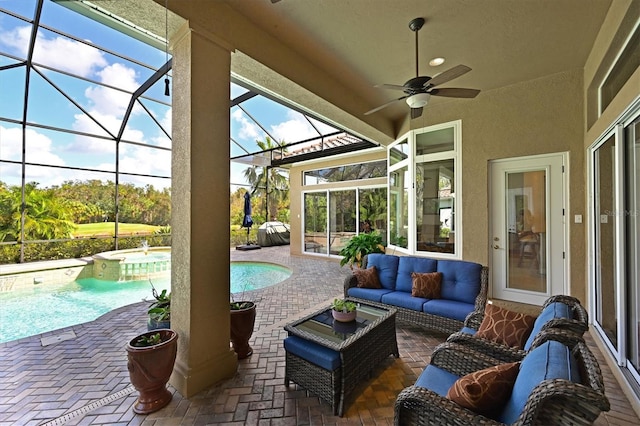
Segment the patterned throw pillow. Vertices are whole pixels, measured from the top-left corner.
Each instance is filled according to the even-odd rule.
[[[411,273],[412,281],[412,289],[411,296],[429,299],[439,299],[441,296],[441,288],[442,274],[441,272],[419,273],[415,272]]]
[[[474,336],[518,348],[522,349],[533,327],[536,318],[533,316],[508,310],[492,304],[486,304],[485,313],[482,323]]]
[[[381,284],[379,280],[377,270],[375,266],[365,269],[354,269],[353,273],[357,280],[357,287],[362,288],[366,288],[377,289],[382,288]]]
[[[458,379],[448,391],[447,398],[461,406],[483,415],[490,415],[502,408],[509,398],[519,371],[519,362],[496,365],[495,366],[468,374]]]

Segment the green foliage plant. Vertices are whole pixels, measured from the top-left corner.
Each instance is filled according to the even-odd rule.
[[[385,248],[382,243],[382,238],[380,234],[376,232],[372,232],[370,233],[361,233],[352,237],[347,244],[343,247],[339,253],[342,258],[340,262],[340,266],[343,266],[347,264],[353,269],[353,266],[360,267],[364,256],[371,253],[385,253]]]
[[[159,294],[151,282],[152,289],[152,293],[155,299],[155,300],[151,305],[147,312],[150,318],[155,321],[170,321],[171,313],[170,309],[171,297],[170,292],[169,294],[165,288]]]
[[[138,338],[131,346],[138,347],[147,347],[156,345],[163,342],[162,341],[160,333],[156,333],[149,335],[143,335]]]
[[[355,311],[357,308],[357,304],[354,302],[343,299],[335,298],[332,304],[332,309],[339,312],[343,312],[347,313]]]

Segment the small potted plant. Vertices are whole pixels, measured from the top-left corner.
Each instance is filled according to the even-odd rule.
[[[344,299],[335,298],[332,304],[332,315],[335,320],[341,322],[346,322],[355,321],[357,314],[357,305],[355,302]]]
[[[338,254],[343,257],[340,262],[340,266],[347,264],[353,269],[354,265],[359,268],[365,255],[372,253],[385,253],[385,248],[382,243],[382,236],[376,232],[369,233],[361,233],[352,237]]]
[[[127,364],[131,383],[139,393],[139,397],[133,407],[133,411],[138,414],[148,414],[156,411],[167,405],[172,400],[172,393],[165,387],[172,373],[177,353],[177,342],[178,336],[175,331],[168,329],[158,329],[141,334],[130,340],[126,346],[128,363]]]
[[[152,283],[152,293],[155,299],[148,310],[148,319],[147,328],[149,331],[157,329],[170,328],[171,310],[170,312],[171,295],[165,289],[158,293]]]

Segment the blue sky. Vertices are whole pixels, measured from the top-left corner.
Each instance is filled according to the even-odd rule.
[[[130,98],[129,92],[136,90],[155,70],[166,62],[166,53],[134,39],[47,0],[44,5],[41,24],[60,30],[62,35],[42,28],[38,33],[34,56],[35,65],[50,82],[35,72],[31,73],[30,95],[27,118],[28,122],[78,131],[86,134],[106,136],[117,134]],[[26,133],[27,154],[26,161],[57,166],[80,167],[106,171],[115,171],[115,144],[111,141],[86,135],[77,135],[29,126]],[[121,144],[120,168],[122,172],[169,176],[171,171],[170,152],[149,147],[171,147],[171,142],[143,108],[137,105],[125,129],[123,139],[150,146]],[[317,136],[315,130],[301,114],[263,97],[256,97],[242,105],[278,141],[293,142]],[[31,31],[30,23],[0,12],[0,66],[18,63],[26,57]],[[26,67],[19,67],[0,71],[0,117],[21,121]],[[27,166],[27,181],[39,181],[42,188],[72,179],[113,179],[113,175],[92,171],[80,171],[58,168]],[[236,106],[231,111],[231,137],[252,152],[258,150],[255,140],[264,140],[266,133]],[[164,83],[162,79],[144,95],[152,99],[141,101],[167,132],[171,131],[171,116],[170,99],[164,96]],[[0,119],[0,160],[21,161],[21,127]],[[29,19],[34,15],[36,0],[0,0],[0,7]],[[1,162],[0,180],[10,184],[20,184],[20,166]],[[124,176],[122,180],[138,185],[151,184],[157,187],[167,186],[170,180],[139,176]],[[231,163],[231,183],[245,183],[242,173],[248,165]],[[139,62],[130,61],[64,36],[68,34]],[[59,87],[85,110],[87,115],[57,91],[51,83]],[[231,99],[247,90],[231,84]],[[242,155],[243,151],[231,144],[231,156]],[[315,121],[315,126],[325,130],[330,127]],[[94,118],[107,129],[102,129],[90,117]]]

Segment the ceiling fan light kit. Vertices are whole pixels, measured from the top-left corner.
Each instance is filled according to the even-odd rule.
[[[388,84],[383,84],[374,86],[394,90],[402,90],[405,94],[404,96],[397,98],[366,112],[365,116],[378,111],[400,100],[404,99],[411,109],[411,119],[420,117],[423,111],[423,107],[428,103],[431,95],[458,98],[473,98],[481,91],[476,89],[456,88],[436,88],[436,86],[446,83],[472,70],[471,68],[464,65],[458,65],[442,72],[433,77],[419,75],[419,65],[418,32],[426,22],[424,18],[419,17],[414,19],[409,22],[409,27],[415,34],[415,51],[416,77],[410,79],[402,85]]]
[[[412,108],[420,108],[426,105],[428,102],[430,98],[430,94],[426,93],[418,93],[413,95],[406,98],[406,103]]]

